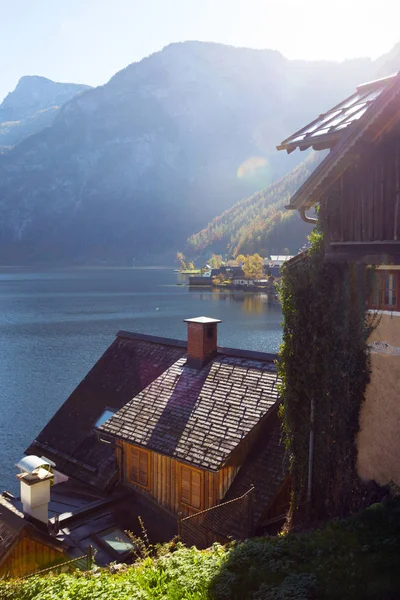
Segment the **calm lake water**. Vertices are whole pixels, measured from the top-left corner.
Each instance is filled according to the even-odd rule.
[[[279,306],[268,304],[267,295],[238,292],[214,292],[206,289],[191,291],[188,287],[176,285],[179,276],[170,269],[84,269],[45,271],[2,269],[0,273],[0,433],[1,437],[0,458],[0,491],[7,489],[18,493],[15,464],[22,456],[24,450],[113,340],[117,331],[121,329],[182,339],[186,339],[186,325],[182,319],[204,315],[222,319],[219,329],[219,345],[269,352],[277,352],[281,339],[281,311]]]

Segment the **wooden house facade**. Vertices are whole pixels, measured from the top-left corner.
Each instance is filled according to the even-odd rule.
[[[179,520],[219,506],[226,501],[239,498],[252,490],[253,514],[252,531],[260,531],[263,525],[262,517],[273,509],[275,497],[280,494],[288,473],[284,446],[281,442],[281,425],[276,416],[279,402],[276,355],[218,347],[217,342],[218,320],[201,317],[187,320],[188,340],[182,341],[121,331],[105,353],[28,448],[27,453],[43,457],[55,464],[54,474],[69,478],[68,484],[75,482],[89,485],[101,495],[126,494],[131,507],[138,506],[138,516],[143,516],[153,542],[167,541],[177,532]],[[136,517],[130,524],[124,519],[124,527],[133,531],[137,525]],[[284,511],[279,503],[279,521],[284,521]],[[235,522],[226,527],[228,532],[235,529]],[[254,471],[253,466],[258,461],[260,468]]]
[[[288,209],[298,209],[303,220],[314,221],[305,213],[318,204],[320,221],[324,235],[325,259],[360,263],[373,267],[373,289],[368,302],[369,309],[380,316],[379,322],[369,339],[372,373],[360,414],[360,430],[357,437],[359,476],[365,480],[373,480],[382,485],[394,482],[400,485],[400,405],[398,401],[400,373],[400,127],[400,74],[358,86],[354,94],[285,140],[278,148],[290,152],[298,148],[330,149],[329,153],[309,178],[292,197]]]
[[[14,577],[22,577],[66,560],[65,551],[65,546],[55,539],[44,529],[39,529],[25,519],[25,515],[17,509],[2,496],[0,496],[0,577],[6,577],[10,574]]]
[[[224,500],[246,458],[256,442],[263,434],[271,416],[276,413],[278,379],[272,357],[249,353],[244,356],[217,352],[217,320],[202,318],[188,320],[188,354],[175,363],[99,428],[101,436],[111,436],[119,448],[119,469],[121,482],[150,498],[171,514],[185,517],[216,506]],[[284,474],[283,453],[278,452],[280,475]]]

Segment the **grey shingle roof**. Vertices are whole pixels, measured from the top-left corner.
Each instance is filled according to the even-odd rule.
[[[56,413],[25,452],[29,454],[36,454],[49,458],[55,462],[57,470],[100,489],[106,489],[116,472],[115,456],[114,449],[109,445],[99,443],[94,429],[94,425],[105,409],[111,408],[117,410],[148,385],[186,352],[186,344],[176,340],[171,340],[120,331],[116,339]]]
[[[254,488],[252,501],[253,525],[255,532],[263,514],[269,508],[281,486],[289,474],[289,464],[287,452],[282,438],[281,421],[275,410],[269,416],[264,429],[260,438],[253,447],[232,483],[223,500],[227,501],[238,497],[247,492],[253,484]],[[231,529],[231,535],[235,536],[236,529],[240,531],[240,524],[232,522],[227,522],[226,527]]]
[[[185,356],[178,360],[98,429],[135,444],[209,470],[218,470],[226,461],[231,453],[270,410],[278,399],[276,367],[273,362],[219,354],[206,366],[200,370],[187,367]]]

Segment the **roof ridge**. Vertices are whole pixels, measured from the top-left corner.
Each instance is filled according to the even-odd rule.
[[[187,348],[187,342],[183,340],[153,335],[134,332],[130,332],[126,330],[119,330],[116,335],[117,338],[135,339],[139,341],[146,341],[150,343],[156,343],[169,346],[174,346],[183,348]]]
[[[130,339],[152,343],[183,348],[187,348],[187,341],[174,338],[171,338],[139,333],[135,332],[130,332],[126,330],[121,330],[117,332],[116,337]],[[254,360],[260,360],[266,362],[272,362],[278,359],[278,353],[270,353],[251,350],[246,349],[232,348],[222,346],[218,346],[217,349],[218,354],[233,356],[240,358],[246,358]]]

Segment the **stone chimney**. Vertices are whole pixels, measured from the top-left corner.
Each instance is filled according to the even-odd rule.
[[[202,317],[193,318],[184,320],[188,325],[188,339],[187,366],[194,368],[201,369],[217,352],[217,326],[221,321],[217,319],[210,318],[202,316]]]
[[[24,514],[28,515],[33,518],[47,525],[48,525],[48,508],[50,500],[50,486],[54,479],[52,471],[53,465],[48,460],[40,458],[34,455],[23,457],[16,466],[22,471],[17,476],[20,482],[20,493]]]

